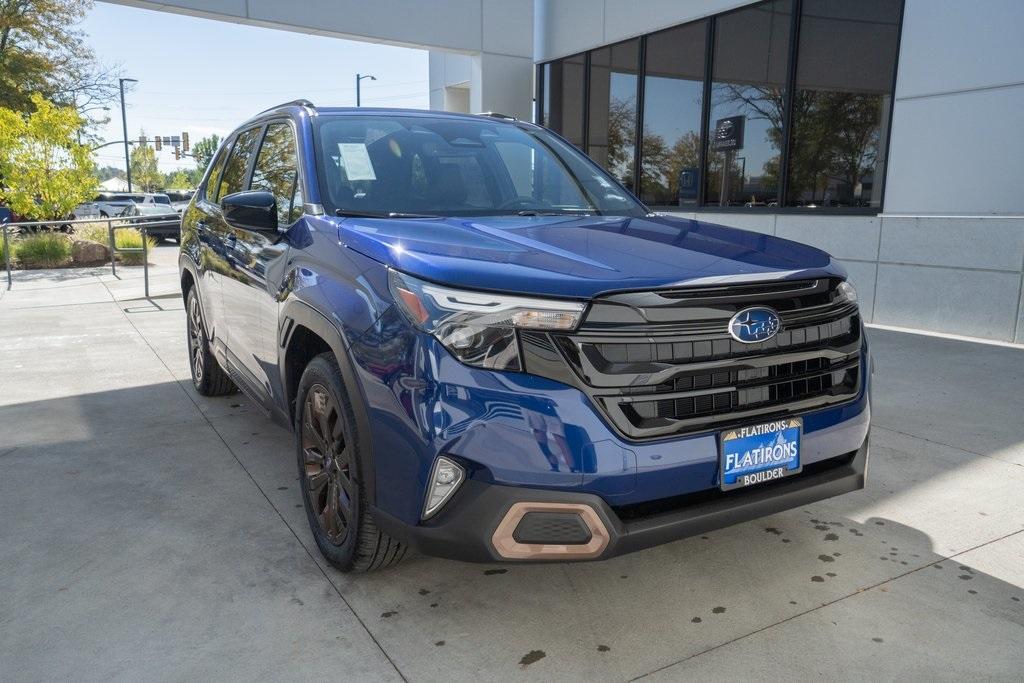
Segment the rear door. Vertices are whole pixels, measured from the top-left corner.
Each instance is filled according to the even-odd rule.
[[[226,352],[230,372],[237,383],[246,385],[242,389],[263,399],[260,390],[262,383],[257,381],[259,367],[251,354],[252,340],[258,337],[258,308],[250,299],[250,280],[253,269],[252,256],[244,240],[238,242],[238,231],[225,221],[221,212],[211,227],[224,247],[222,269],[220,274],[222,317],[225,332]],[[226,164],[220,184],[219,200],[226,196],[247,190],[252,165],[263,128],[261,124],[239,133]]]
[[[222,179],[225,165],[234,141],[230,139],[220,150],[212,165],[205,186],[199,189],[194,211],[190,211],[184,218],[182,224],[182,240],[185,249],[193,249],[192,258],[198,263],[201,280],[199,284],[204,316],[216,350],[222,353],[226,337],[226,327],[222,310],[221,296],[222,278],[227,269],[225,237],[219,199],[222,187]],[[195,232],[194,240],[190,234],[191,230]]]
[[[255,320],[256,324],[232,326],[232,346],[236,348],[252,377],[269,397],[275,397],[282,391],[277,355],[279,299],[285,274],[289,244],[283,233],[267,233],[232,227],[235,261],[231,264],[237,276],[225,289],[235,293],[230,306],[249,321]],[[268,122],[253,167],[250,190],[270,192],[276,199],[279,229],[287,229],[301,217],[304,203],[302,183],[298,170],[295,132],[291,123],[286,120]]]

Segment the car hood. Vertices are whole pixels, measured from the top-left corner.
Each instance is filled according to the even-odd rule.
[[[399,270],[432,281],[458,287],[549,296],[589,298],[606,291],[836,276],[846,274],[823,250],[776,237],[683,218],[656,216],[638,218],[615,216],[519,216],[476,218],[398,219],[354,218],[335,219],[341,244]]]

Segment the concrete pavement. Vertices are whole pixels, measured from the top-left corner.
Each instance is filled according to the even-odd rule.
[[[605,562],[573,565],[481,566],[418,557],[384,573],[355,577],[339,574],[322,562],[306,528],[288,434],[265,419],[240,395],[206,400],[191,391],[173,247],[155,250],[151,300],[142,299],[141,269],[57,271],[41,274],[16,273],[14,290],[0,294],[0,680],[88,679],[281,679],[332,675],[349,680],[626,680],[647,676],[657,679],[964,679],[1020,680],[1024,665],[1024,506],[1024,350],[877,330],[870,332],[877,363],[870,485],[855,494]]]

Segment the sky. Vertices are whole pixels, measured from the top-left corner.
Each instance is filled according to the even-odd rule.
[[[137,139],[142,128],[149,137],[178,135],[188,130],[192,143],[214,132],[222,137],[248,118],[272,105],[303,97],[318,105],[353,106],[355,102],[355,73],[370,73],[378,80],[362,80],[362,104],[393,107],[428,108],[428,56],[426,51],[323,37],[209,20],[98,2],[89,12],[81,27],[89,44],[103,63],[121,66],[124,77],[139,79],[126,97],[129,139]],[[123,140],[119,103],[114,101],[109,112],[91,111],[92,118],[110,117],[110,122],[98,130],[102,141]],[[96,151],[96,163],[124,168],[123,147],[113,146]],[[194,167],[190,158],[175,162],[172,150],[165,147],[158,157],[160,171]]]

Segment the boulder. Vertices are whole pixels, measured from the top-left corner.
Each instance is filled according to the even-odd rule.
[[[109,248],[105,245],[88,240],[76,239],[72,245],[72,259],[75,264],[80,265],[102,264],[109,261]]]

